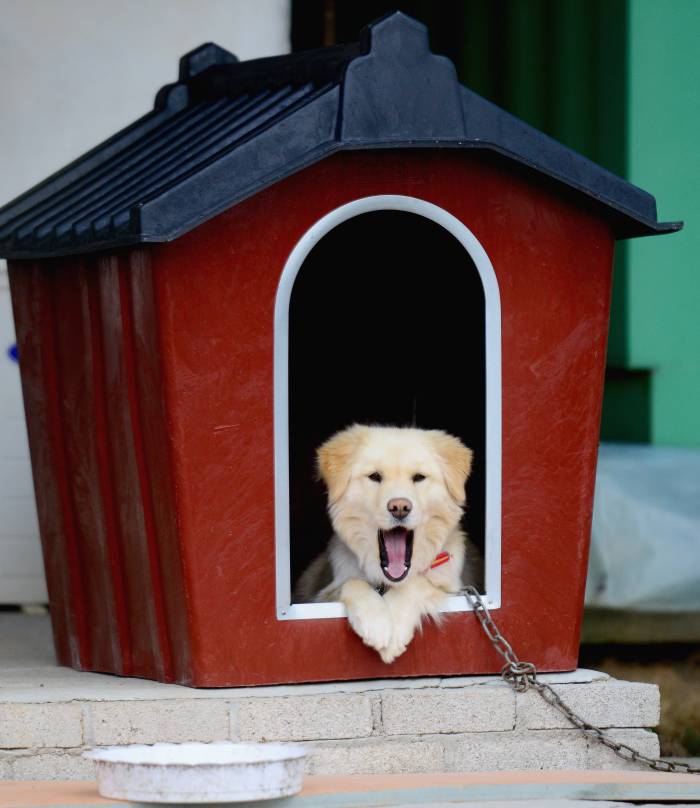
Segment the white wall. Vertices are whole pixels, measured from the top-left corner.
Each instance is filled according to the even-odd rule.
[[[0,0],[0,206],[7,202],[149,110],[158,87],[177,79],[178,57],[205,42],[213,41],[244,59],[283,53],[289,50],[290,0]],[[0,603],[28,603],[46,600],[39,547],[17,367],[6,352],[14,340],[6,273],[0,260]]]
[[[8,201],[150,109],[159,86],[176,80],[179,56],[205,42],[213,41],[244,59],[289,51],[289,0],[0,0],[0,108],[3,120],[0,129],[0,205]]]
[[[14,342],[14,335],[7,275],[0,271],[0,394],[0,603],[32,603],[45,602],[47,598],[43,570],[24,419],[18,367],[8,354],[8,349]]]

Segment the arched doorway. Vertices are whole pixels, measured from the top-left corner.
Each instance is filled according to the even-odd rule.
[[[461,223],[434,205],[407,197],[375,197],[351,203],[327,216],[306,234],[290,257],[281,280],[276,313],[276,445],[276,463],[277,485],[278,613],[287,616],[329,616],[343,613],[325,604],[286,607],[294,581],[324,546],[331,534],[323,488],[315,476],[315,450],[330,434],[355,422],[444,429],[460,437],[475,453],[474,469],[467,488],[468,506],[464,521],[465,530],[487,555],[486,589],[492,603],[497,580],[500,585],[500,500],[495,502],[494,480],[500,493],[500,312],[495,274],[477,241]],[[471,251],[459,236],[467,234],[480,249]],[[436,219],[443,214],[453,226],[452,230]],[[380,200],[395,200],[393,206],[376,203]]]

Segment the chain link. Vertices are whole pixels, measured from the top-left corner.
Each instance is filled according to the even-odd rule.
[[[700,774],[700,768],[690,766],[689,764],[648,757],[626,744],[614,741],[606,735],[602,729],[584,720],[569,707],[563,701],[552,687],[540,681],[534,664],[520,661],[509,642],[503,636],[492,618],[489,611],[479,593],[473,586],[467,586],[462,591],[472,608],[484,631],[496,650],[505,660],[501,673],[502,678],[518,692],[522,693],[532,688],[549,704],[559,711],[572,725],[582,731],[586,736],[594,739],[612,750],[616,755],[629,762],[639,762],[657,771]]]

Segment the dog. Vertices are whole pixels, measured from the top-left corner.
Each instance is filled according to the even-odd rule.
[[[413,428],[354,425],[335,434],[317,450],[318,471],[327,488],[328,510],[334,533],[325,552],[318,556],[300,577],[295,593],[295,602],[341,601],[345,605],[351,628],[388,664],[403,654],[425,616],[439,620],[439,609],[449,594],[458,592],[465,583],[478,584],[481,569],[479,553],[459,527],[465,501],[465,484],[472,466],[472,451],[457,438],[442,431]]]

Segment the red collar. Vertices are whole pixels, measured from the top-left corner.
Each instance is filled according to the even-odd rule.
[[[433,569],[442,565],[450,561],[452,556],[448,551],[443,551],[438,554],[430,565],[429,569]]]

